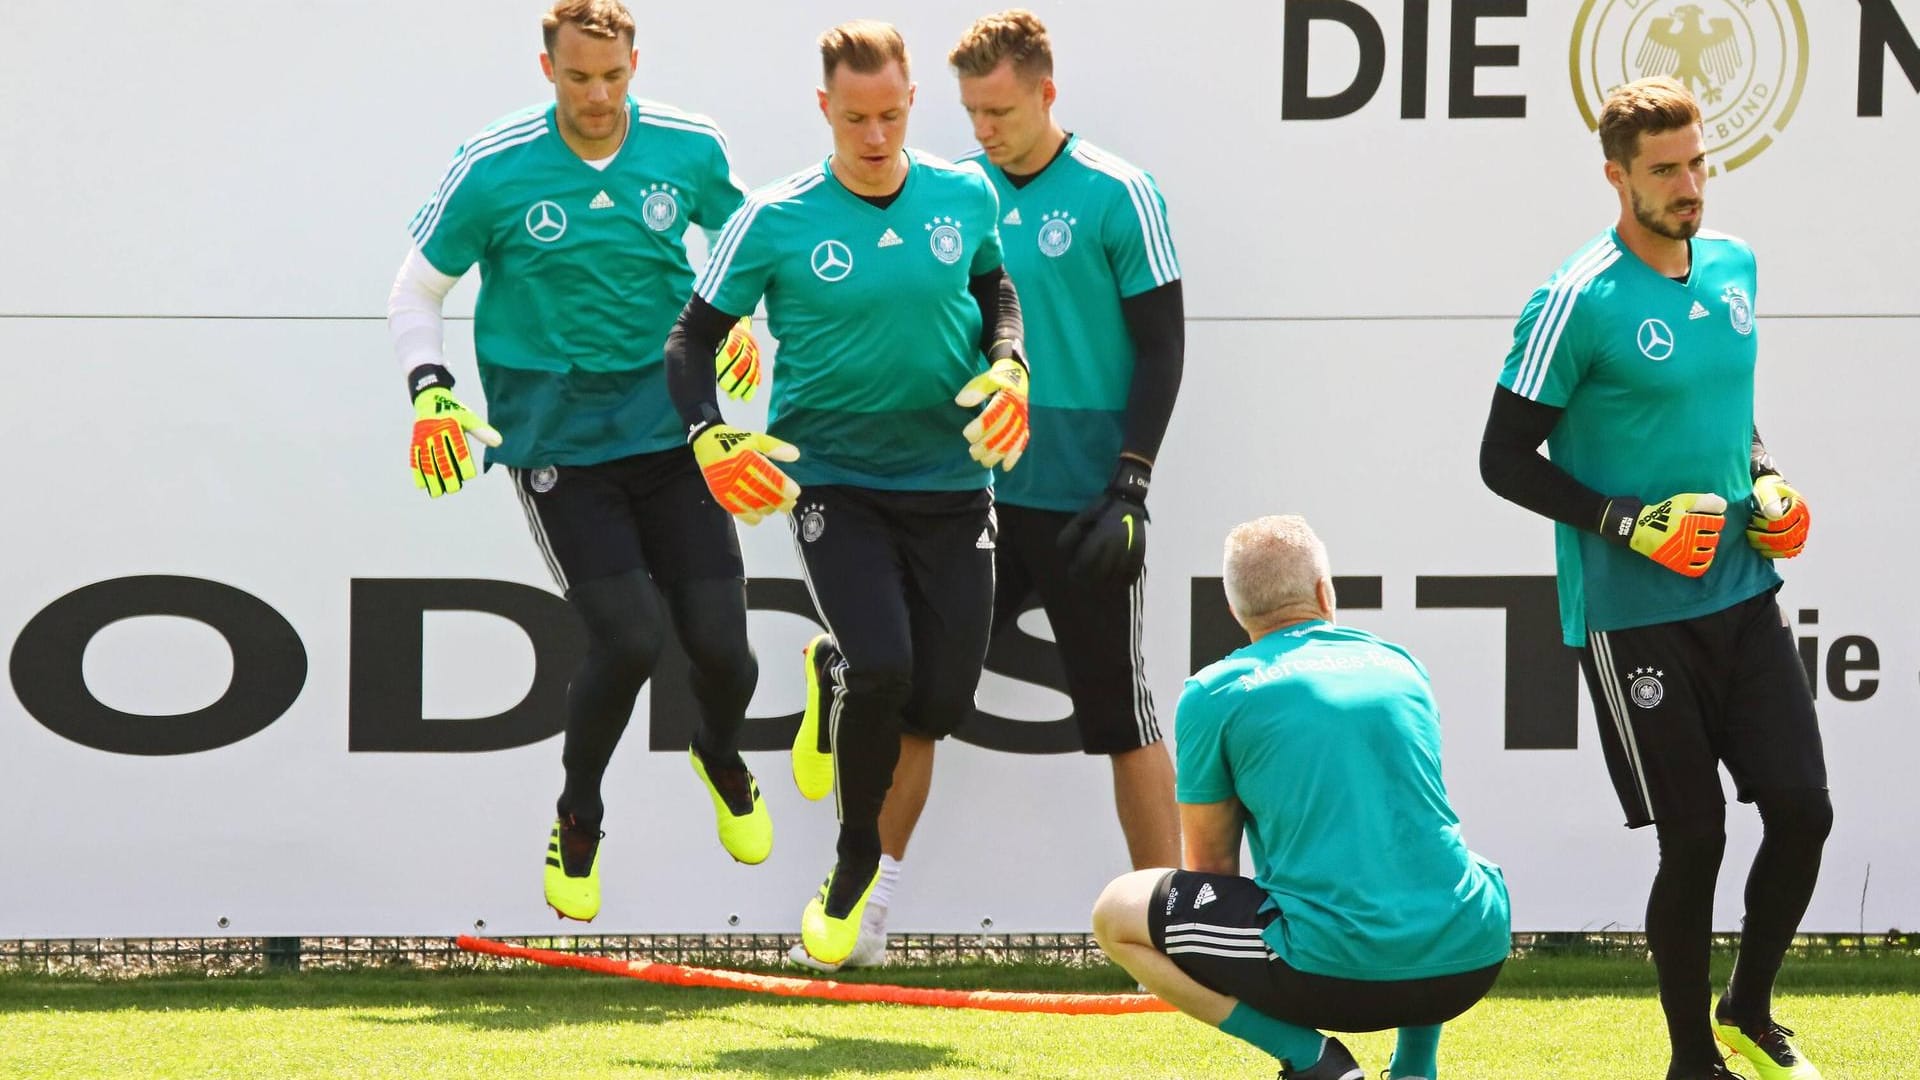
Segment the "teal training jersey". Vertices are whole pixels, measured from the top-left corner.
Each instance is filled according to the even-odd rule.
[[[1017,468],[995,479],[997,503],[1051,510],[1080,510],[1107,486],[1120,453],[1135,352],[1119,301],[1178,280],[1180,270],[1160,192],[1149,174],[1073,135],[1052,162],[1020,188],[1012,185],[1002,170],[974,154],[999,195],[1006,264],[1020,295],[1027,353],[1035,361],[1030,393],[1032,439]]]
[[[1177,794],[1181,803],[1206,804],[1237,799],[1243,808],[1255,879],[1280,913],[1262,934],[1274,953],[1297,970],[1324,976],[1378,981],[1417,979],[1476,970],[1505,959],[1510,943],[1510,903],[1502,871],[1467,849],[1443,785],[1440,721],[1426,671],[1406,650],[1364,632],[1316,620],[1275,631],[1198,672],[1187,683],[1176,714]]]
[[[612,161],[600,170],[579,158],[559,136],[552,103],[512,114],[461,146],[439,187],[414,217],[410,231],[428,263],[456,278],[478,263],[481,275],[473,335],[489,420],[504,435],[502,447],[487,452],[487,461],[522,467],[591,464],[684,445],[684,432],[667,393],[662,352],[666,337],[689,294],[693,278],[683,239],[689,221],[716,230],[740,204],[745,192],[732,175],[724,138],[711,121],[658,104],[630,100],[629,133]]]
[[[888,490],[967,490],[988,486],[991,475],[971,459],[962,431],[975,412],[952,404],[961,387],[986,368],[981,347],[982,315],[967,285],[972,276],[993,271],[1002,263],[994,190],[979,169],[910,150],[907,178],[894,201],[884,210],[845,189],[824,161],[752,193],[723,229],[694,292],[721,312],[749,314],[764,295],[768,329],[777,340],[768,432],[799,447],[801,459],[782,468],[801,485],[840,484]]]
[[[1726,528],[1707,575],[1689,579],[1595,533],[1556,523],[1557,575],[1564,642],[1572,647],[1586,645],[1587,633],[1683,620],[1724,609],[1776,586],[1780,579],[1771,564],[1745,543],[1740,531],[1753,508],[1750,467],[1756,353],[1755,264],[1750,248],[1735,238],[1702,230],[1691,242],[1692,264],[1686,284],[1660,274],[1635,256],[1612,228],[1583,247],[1532,295],[1518,321],[1499,384],[1523,397],[1565,410],[1548,439],[1549,458],[1575,479],[1606,496],[1631,496],[1651,503],[1681,492],[1717,493],[1727,500]]]

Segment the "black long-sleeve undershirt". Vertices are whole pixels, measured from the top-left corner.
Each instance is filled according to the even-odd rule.
[[[1540,515],[1585,531],[1598,531],[1605,515],[1608,497],[1587,487],[1538,451],[1565,410],[1536,402],[1503,387],[1496,387],[1482,440],[1479,471],[1486,486],[1496,494]]]
[[[1019,298],[1012,279],[1003,266],[969,278],[968,288],[982,314],[981,351],[995,359],[994,346],[999,342],[1024,342],[1024,327]],[[1020,355],[1019,360],[1026,365],[1026,356]]]
[[[1185,317],[1182,282],[1178,279],[1121,301],[1121,310],[1135,349],[1134,369],[1129,389],[1123,430],[1122,453],[1150,464],[1157,458],[1183,378]]]
[[[711,361],[696,361],[695,357],[710,358],[716,354],[730,329],[742,316],[724,313],[697,295],[691,297],[670,331],[663,349],[669,395],[689,433],[720,418],[714,370]]]

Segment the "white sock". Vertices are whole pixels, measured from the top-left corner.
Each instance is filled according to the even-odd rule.
[[[890,906],[891,897],[900,872],[901,862],[890,856],[884,854],[880,857],[878,879],[869,898],[869,905],[884,908]]]

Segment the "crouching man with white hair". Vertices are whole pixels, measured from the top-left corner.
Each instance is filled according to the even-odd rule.
[[[1426,671],[1406,650],[1360,630],[1334,625],[1335,596],[1325,547],[1301,517],[1264,517],[1232,529],[1225,544],[1224,585],[1230,608],[1252,642],[1188,679],[1174,721],[1185,868],[1134,871],[1104,890],[1092,914],[1096,936],[1108,955],[1154,993],[1188,1014],[1263,1049],[1280,1061],[1280,1077],[1301,1080],[1360,1080],[1366,1075],[1343,1043],[1320,1032],[1399,1029],[1388,1075],[1394,1080],[1435,1080],[1441,1024],[1464,1012],[1489,991],[1510,951],[1510,902],[1501,870],[1467,849],[1442,781],[1439,716]],[[1251,850],[1253,877],[1239,876],[1243,830]]]

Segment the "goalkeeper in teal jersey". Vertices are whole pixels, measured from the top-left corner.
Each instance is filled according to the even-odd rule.
[[[700,722],[689,757],[712,803],[722,844],[737,861],[760,863],[771,850],[771,821],[735,741],[758,676],[746,631],[744,573],[733,523],[707,493],[668,396],[661,348],[693,280],[682,236],[690,223],[716,229],[742,202],[722,135],[709,120],[627,96],[636,61],[633,18],[617,0],[558,0],[544,18],[542,69],[555,87],[555,100],[500,120],[464,144],[410,227],[414,243],[393,288],[388,321],[418,416],[410,462],[416,484],[437,497],[475,477],[467,432],[489,445],[488,462],[507,465],[540,554],[588,632],[588,650],[568,687],[563,758],[565,781],[544,859],[546,900],[561,916],[590,921],[598,912],[603,775],[638,697],[660,654],[668,618],[690,660]],[[459,403],[441,353],[441,305],[456,280],[475,264],[482,270],[473,337],[490,424]],[[730,327],[715,362],[723,384],[749,393],[758,372],[758,353],[745,323]]]
[[[1301,517],[1265,517],[1233,528],[1224,545],[1223,582],[1230,609],[1252,642],[1189,678],[1176,710],[1178,789],[1186,855],[1181,869],[1137,870],[1110,883],[1094,908],[1094,932],[1108,955],[1164,1001],[1281,1059],[1283,1079],[1364,1080],[1365,1074],[1342,1043],[1319,1032],[1399,1029],[1388,1076],[1397,1080],[1436,1079],[1441,1025],[1468,1009],[1491,988],[1510,948],[1509,897],[1501,870],[1468,850],[1442,779],[1440,718],[1426,671],[1406,650],[1360,630],[1334,625],[1336,600],[1326,549]],[[1252,874],[1240,869],[1243,837],[1252,854]]]
[[[1700,112],[1689,92],[1673,79],[1653,78],[1619,87],[1607,97],[1599,125],[1608,178],[1622,206],[1617,225],[1580,248],[1532,297],[1520,316],[1487,423],[1480,468],[1493,491],[1554,520],[1563,639],[1580,650],[1607,765],[1630,827],[1655,826],[1660,856],[1645,920],[1672,1046],[1669,1080],[1730,1077],[1714,1045],[1715,1036],[1748,1059],[1764,1080],[1817,1080],[1819,1075],[1770,1015],[1773,982],[1813,890],[1833,814],[1813,700],[1791,631],[1774,598],[1781,584],[1773,560],[1799,555],[1809,529],[1808,505],[1781,479],[1753,424],[1757,286],[1753,253],[1738,239],[1700,230],[1706,169]],[[1740,801],[1756,803],[1765,831],[1747,882],[1741,953],[1726,993],[1708,1015],[1713,893],[1725,843],[1721,763],[1733,777]],[[1721,538],[1727,514],[1745,522],[1744,542]]]
[[[978,19],[948,55],[981,149],[961,159],[978,162],[998,195],[1006,268],[1019,285],[1028,351],[1044,359],[1031,388],[1033,437],[1018,469],[997,478],[994,631],[998,634],[1033,606],[1043,605],[1060,654],[1083,750],[1110,758],[1117,812],[1135,868],[1173,865],[1180,857],[1172,762],[1160,736],[1141,651],[1148,483],[1183,372],[1184,320],[1180,271],[1161,197],[1150,175],[1060,127],[1053,118],[1052,50],[1046,29],[1031,12],[1012,10]],[[882,882],[890,889],[930,786],[934,741],[907,733],[882,823]],[[885,906],[872,905],[849,965],[877,963],[885,952]]]
[[[902,730],[936,739],[970,716],[986,649],[992,601],[995,527],[989,470],[1015,466],[1027,441],[1026,374],[1018,299],[1002,266],[995,192],[976,165],[956,165],[903,146],[913,94],[906,48],[893,26],[859,20],[830,30],[820,38],[824,84],[817,101],[834,134],[831,157],[753,193],[726,226],[667,345],[669,378],[688,436],[717,500],[747,521],[789,509],[797,548],[817,609],[829,633],[807,647],[810,704],[795,744],[795,780],[809,798],[837,789],[840,826],[836,864],[802,915],[802,949],[818,964],[837,965],[851,956],[865,911],[888,900],[881,886],[879,817],[899,757]],[[723,423],[705,360],[724,331],[765,297],[769,327],[780,343],[767,435],[746,432]]]

